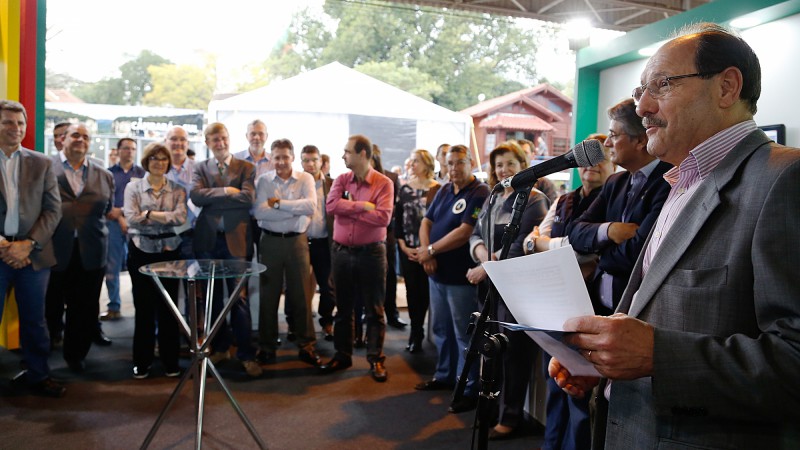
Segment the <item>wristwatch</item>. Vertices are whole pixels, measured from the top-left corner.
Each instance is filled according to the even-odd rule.
[[[280,209],[280,200],[276,200],[273,205],[274,209]]]
[[[530,239],[526,239],[526,243],[525,246],[527,253],[531,254],[536,252],[535,251],[536,238],[535,237]]]
[[[430,256],[434,256],[435,252],[436,252],[432,244],[431,244],[427,246],[427,251]]]
[[[39,244],[35,239],[30,238],[28,239],[32,244],[32,249],[39,250],[41,250],[41,246]]]

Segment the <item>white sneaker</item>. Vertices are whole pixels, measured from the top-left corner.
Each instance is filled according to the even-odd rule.
[[[148,377],[149,377],[149,368],[137,366],[133,366],[133,378],[136,379],[144,379]]]

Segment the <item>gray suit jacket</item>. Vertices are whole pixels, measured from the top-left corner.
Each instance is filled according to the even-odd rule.
[[[224,230],[229,251],[236,258],[249,258],[252,245],[250,210],[255,198],[255,189],[254,185],[255,167],[252,163],[232,157],[224,177],[220,176],[216,161],[213,157],[205,161],[195,164],[192,188],[190,194],[191,201],[202,210],[196,221],[193,242],[194,252],[208,252],[212,250],[216,241],[216,234],[220,227],[220,221],[224,222]],[[225,195],[224,188],[229,186],[237,188],[241,191],[235,195]]]
[[[53,242],[57,263],[53,270],[60,271],[66,270],[71,258],[76,229],[83,267],[87,270],[98,269],[106,265],[108,242],[108,231],[106,225],[106,215],[112,208],[114,196],[114,183],[112,173],[90,161],[87,168],[84,190],[77,197],[68,181],[59,154],[52,156],[53,167],[57,180],[61,198],[63,216],[53,236]]]
[[[32,265],[35,270],[52,267],[56,262],[51,239],[62,214],[61,209],[61,200],[51,159],[38,152],[20,148],[20,162],[18,178],[19,212],[19,230],[16,236],[32,238],[41,246],[41,250],[33,250],[30,255]],[[8,205],[6,201],[7,195],[4,183],[0,182],[0,228],[4,227]],[[1,233],[6,236],[5,230]]]
[[[798,448],[800,444],[800,281],[800,151],[772,144],[759,129],[739,143],[699,187],[662,242],[645,278],[641,279],[642,251],[617,311],[642,319],[655,327],[654,376],[631,381],[613,381],[606,432],[606,449],[734,448]]]

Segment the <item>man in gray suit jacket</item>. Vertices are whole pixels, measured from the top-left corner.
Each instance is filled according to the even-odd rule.
[[[663,46],[647,63],[641,79],[644,84],[633,91],[649,137],[648,152],[676,166],[664,176],[673,187],[641,255],[615,315],[608,317],[583,317],[569,320],[564,328],[578,331],[565,339],[576,346],[604,377],[598,393],[599,411],[607,411],[604,440],[595,439],[595,447],[618,448],[798,448],[800,444],[800,385],[800,284],[797,280],[800,242],[800,151],[772,143],[753,121],[760,92],[760,66],[756,55],[743,39],[714,24],[698,24]],[[550,371],[562,388],[575,395],[582,395],[599,380],[574,377],[556,360],[551,360]]]
[[[250,212],[255,196],[254,178],[255,166],[249,162],[235,158],[229,152],[229,135],[224,123],[210,123],[204,131],[206,144],[213,154],[212,158],[196,164],[190,196],[192,202],[202,209],[196,221],[193,244],[198,259],[228,259],[251,260],[253,251]],[[251,315],[245,287],[231,310],[232,328],[237,347],[237,357],[243,363],[248,376],[259,377],[263,371],[255,360],[256,350],[251,338]],[[212,341],[212,354],[210,358],[214,364],[228,358],[229,347],[232,343],[231,330],[224,326]],[[215,288],[212,310],[213,321],[223,309],[222,283],[214,283]],[[236,285],[236,278],[227,278],[228,289],[232,292]]]
[[[26,133],[27,119],[26,111],[20,103],[0,99],[0,208],[0,311],[1,321],[6,291],[10,285],[14,285],[20,320],[20,337],[23,357],[27,365],[27,373],[14,379],[21,381],[23,377],[33,392],[52,397],[62,397],[66,391],[64,387],[50,379],[48,363],[50,344],[44,316],[46,287],[51,267],[55,262],[51,237],[61,216],[61,204],[55,177],[50,159],[39,153],[24,148],[20,145]]]
[[[106,216],[113,206],[114,183],[112,173],[87,159],[91,137],[85,124],[72,124],[67,130],[63,151],[51,158],[57,180],[62,204],[62,218],[52,237],[56,260],[48,287],[48,306],[53,312],[49,320],[60,319],[61,306],[53,299],[62,298],[67,307],[64,335],[63,355],[70,369],[78,374],[85,369],[84,360],[98,331],[99,300],[107,257],[108,235]]]

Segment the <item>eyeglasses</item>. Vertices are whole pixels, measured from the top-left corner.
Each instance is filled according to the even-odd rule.
[[[607,136],[607,138],[612,140],[616,141],[616,139],[623,135],[628,135],[628,133],[617,133],[613,131],[610,131]]]
[[[165,162],[169,160],[169,158],[163,157],[151,156],[147,159],[151,162]]]
[[[645,84],[634,88],[632,92],[632,96],[636,102],[639,102],[646,89],[651,97],[656,99],[664,96],[671,91],[672,87],[670,81],[681,79],[697,77],[705,77],[718,74],[722,71],[716,71],[712,72],[706,72],[664,77],[660,77],[652,79]]]

